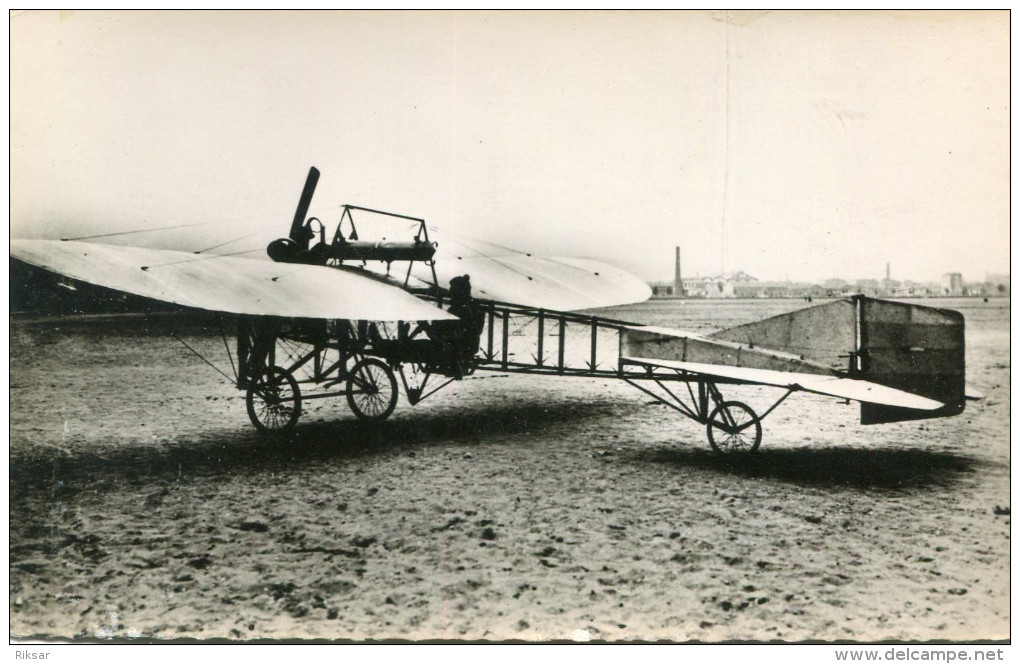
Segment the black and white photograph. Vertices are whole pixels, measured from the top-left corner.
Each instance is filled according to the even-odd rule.
[[[837,659],[937,659],[944,654],[1001,660],[1010,642],[1010,14],[1009,10],[371,11],[30,10],[10,12],[9,634],[12,659],[35,658],[63,645],[290,644],[694,644],[702,657],[742,643]]]

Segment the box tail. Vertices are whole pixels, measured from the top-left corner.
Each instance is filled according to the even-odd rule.
[[[950,416],[963,412],[967,393],[964,368],[964,318],[959,312],[857,295],[713,333],[710,338],[744,344],[756,348],[771,348],[797,354],[807,363],[828,368],[839,375],[882,385],[943,403],[938,410],[923,410],[879,404],[861,403],[861,423],[872,424]]]
[[[858,348],[856,363],[851,362],[851,375],[859,378],[923,396],[944,403],[943,407],[932,412],[866,403],[861,403],[861,424],[875,424],[951,416],[963,413],[966,397],[964,344],[964,317],[956,311],[869,298],[859,296],[854,298],[858,311]]]

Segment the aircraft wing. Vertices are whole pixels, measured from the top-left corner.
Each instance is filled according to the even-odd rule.
[[[305,318],[349,319],[385,321],[454,319],[452,315],[395,287],[349,272],[320,266],[278,263],[227,256],[201,255],[179,251],[122,246],[75,241],[29,240],[18,239],[10,242],[11,256],[32,265],[87,283],[179,305],[226,313]]]
[[[744,383],[774,386],[882,405],[922,410],[936,410],[943,407],[943,403],[904,391],[863,380],[815,374],[805,374],[774,370],[635,357],[623,357],[625,363],[675,369],[699,375],[729,379]]]
[[[645,301],[650,295],[650,289],[646,284],[624,271],[604,263],[585,259],[541,257],[524,255],[499,257],[467,257],[455,262],[436,263],[437,276],[444,287],[452,277],[464,274],[470,275],[473,295],[477,298],[540,308],[565,311],[603,307]]]
[[[646,283],[628,272],[603,262],[580,258],[539,256],[476,240],[459,237],[455,239],[441,238],[435,267],[440,286],[446,288],[452,277],[466,274],[470,276],[473,295],[477,298],[538,308],[567,311],[605,307],[644,301],[650,297],[652,291]],[[424,280],[431,282],[431,272],[420,268],[414,274]]]

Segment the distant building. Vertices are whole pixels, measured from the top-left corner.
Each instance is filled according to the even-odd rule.
[[[702,277],[684,278],[682,282],[684,292],[686,296],[700,298],[721,298],[752,297],[756,295],[741,295],[759,281],[757,279],[743,272],[737,272],[729,275],[711,275]]]
[[[865,295],[872,296],[879,296],[882,291],[881,283],[876,279],[858,279],[854,285],[855,292]]]
[[[945,296],[961,296],[965,294],[962,277],[961,273],[944,273],[942,279],[941,294]]]
[[[741,298],[804,298],[825,297],[829,295],[829,291],[820,285],[801,282],[777,281],[756,281],[751,283],[741,284],[735,288],[736,297]]]
[[[880,287],[882,296],[888,296],[896,294],[901,291],[903,285],[898,281],[891,278],[891,266],[888,262],[886,265],[886,276],[881,282]]]
[[[985,289],[987,294],[992,295],[1010,295],[1010,274],[987,274],[985,282]]]
[[[961,273],[944,273],[941,282],[917,282],[909,279],[897,280],[892,278],[891,263],[886,263],[884,279],[870,278],[858,279],[853,282],[839,278],[829,278],[819,283],[780,281],[762,281],[742,271],[691,277],[682,275],[680,247],[675,247],[675,268],[673,281],[649,282],[653,297],[666,298],[706,298],[710,299],[733,298],[801,298],[805,299],[847,297],[856,293],[872,297],[898,298],[911,297],[962,296],[985,297],[1010,295],[1010,274],[988,274],[984,282],[964,283]]]
[[[733,278],[720,275],[716,277],[710,278],[704,283],[705,298],[732,298],[736,297],[734,287]]]
[[[824,294],[820,297],[840,297],[855,294],[857,291],[854,285],[847,281],[841,278],[828,278],[819,285]]]

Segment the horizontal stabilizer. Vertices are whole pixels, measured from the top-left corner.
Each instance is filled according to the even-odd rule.
[[[711,378],[722,378],[740,383],[766,385],[854,400],[864,403],[924,411],[932,411],[943,407],[943,403],[903,391],[867,381],[843,377],[793,373],[782,371],[749,368],[635,357],[623,357],[623,363],[674,369]]]
[[[454,316],[400,289],[354,273],[321,266],[287,264],[241,258],[71,241],[11,240],[10,245],[11,256],[26,263],[87,283],[183,306],[227,313],[265,316],[386,321],[447,320]]]

